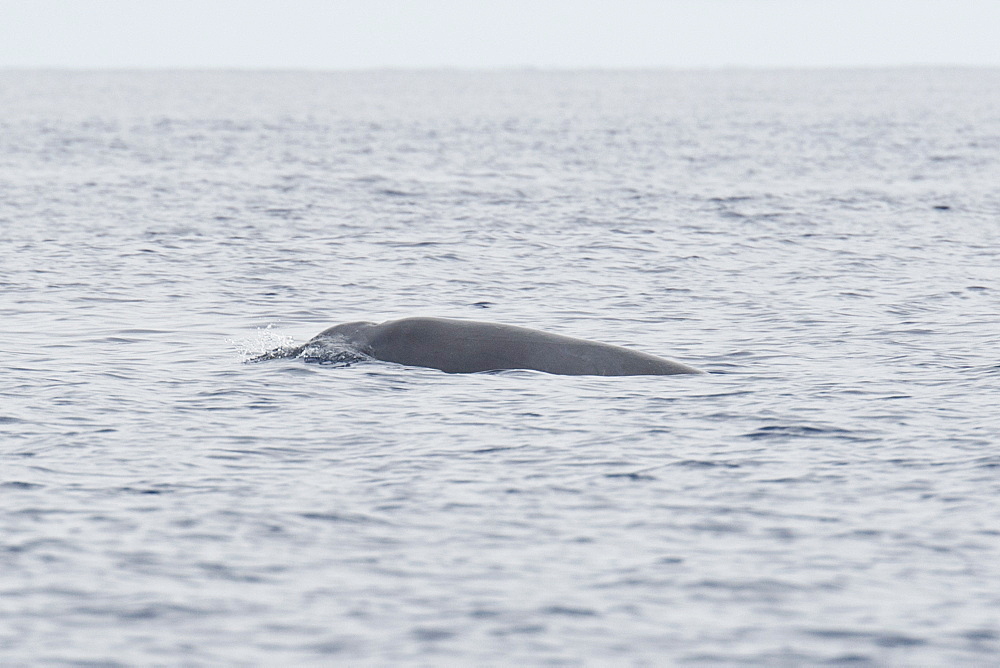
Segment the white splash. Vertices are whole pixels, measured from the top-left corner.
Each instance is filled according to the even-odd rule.
[[[276,324],[269,324],[264,328],[258,328],[254,334],[240,339],[227,339],[227,343],[231,344],[243,363],[273,350],[292,347],[294,343],[294,337],[275,331]]]

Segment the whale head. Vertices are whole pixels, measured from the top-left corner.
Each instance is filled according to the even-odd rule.
[[[336,325],[323,331],[308,342],[311,343],[330,340],[337,341],[353,347],[360,346],[365,334],[375,323],[363,321],[359,321]]]
[[[365,347],[366,339],[365,334],[375,323],[361,321],[337,325],[322,332],[300,346],[285,346],[266,352],[247,361],[252,363],[276,359],[301,358],[308,362],[313,362],[325,364],[350,365],[351,363],[370,359]]]

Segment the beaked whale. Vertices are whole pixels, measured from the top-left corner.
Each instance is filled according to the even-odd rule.
[[[322,332],[302,346],[271,351],[251,361],[259,361],[281,357],[308,357],[324,359],[314,351],[334,352],[333,361],[348,361],[367,358],[409,366],[434,368],[449,373],[470,373],[500,370],[527,369],[562,375],[586,375],[609,376],[694,374],[704,373],[693,367],[628,348],[549,333],[523,327],[484,322],[432,317],[410,317],[381,323],[353,322],[334,326]]]

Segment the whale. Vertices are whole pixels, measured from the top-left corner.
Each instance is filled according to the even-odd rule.
[[[489,322],[433,317],[410,317],[384,322],[351,322],[330,327],[300,346],[276,349],[250,361],[304,356],[307,360],[348,363],[371,359],[413,367],[424,367],[455,374],[510,370],[533,370],[559,375],[582,376],[621,376],[699,374],[704,372],[690,366],[631,348],[545,332],[529,328]]]

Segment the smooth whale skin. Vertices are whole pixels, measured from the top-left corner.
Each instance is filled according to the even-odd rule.
[[[686,365],[624,347],[538,331],[528,328],[483,322],[429,317],[411,317],[382,323],[354,322],[331,327],[312,339],[303,348],[326,341],[336,341],[377,360],[411,366],[434,368],[450,373],[470,373],[496,370],[527,369],[562,375],[586,375],[609,376],[693,374],[703,373]]]

